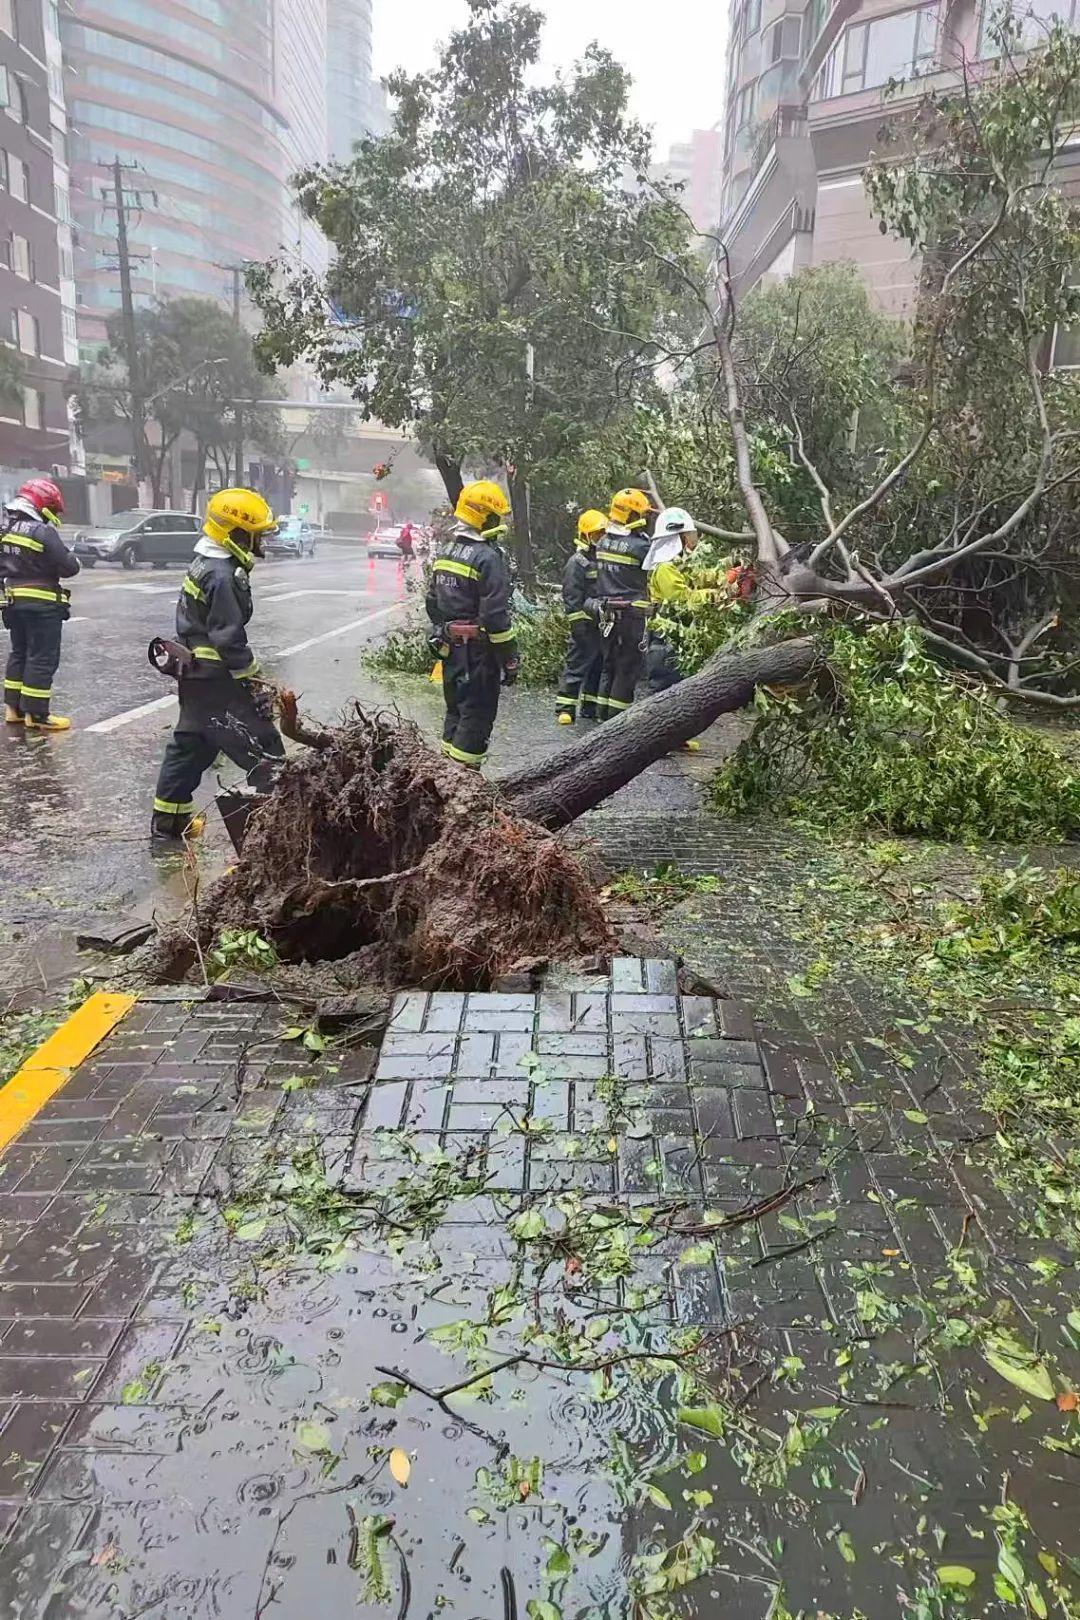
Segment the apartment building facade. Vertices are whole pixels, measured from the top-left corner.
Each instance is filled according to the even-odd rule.
[[[961,63],[988,54],[984,32],[991,7],[976,0],[934,0],[921,4],[876,0],[736,0],[731,26],[721,231],[729,249],[737,292],[819,263],[848,259],[858,264],[872,296],[883,309],[901,319],[911,312],[920,267],[905,244],[881,232],[869,209],[861,175],[876,145],[884,118],[932,87],[952,82]],[[1023,0],[1023,13],[1034,38],[1052,13],[1071,19],[1070,0]],[[885,86],[899,79],[905,86],[885,103]]]
[[[57,6],[50,0],[0,0],[0,343],[4,382],[0,406],[0,467],[15,475],[19,469],[77,471],[81,465],[78,439],[73,435],[65,382],[77,355],[74,334],[74,289],[67,188],[66,131]]]

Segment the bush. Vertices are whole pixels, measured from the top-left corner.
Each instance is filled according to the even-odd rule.
[[[892,832],[942,839],[1055,840],[1080,834],[1080,777],[1043,735],[1019,727],[999,712],[993,694],[941,669],[926,656],[919,633],[908,626],[832,626],[825,629],[833,684],[808,696],[757,696],[760,717],[754,731],[715,777],[712,803],[721,814],[737,816],[768,808],[830,824],[874,825]]]
[[[569,639],[569,627],[560,601],[545,604],[532,613],[515,617],[514,626],[521,662],[520,680],[523,685],[554,688],[558,685],[565,661]],[[364,665],[375,673],[426,675],[430,673],[434,660],[428,640],[430,632],[425,621],[423,625],[393,631],[364,654]]]

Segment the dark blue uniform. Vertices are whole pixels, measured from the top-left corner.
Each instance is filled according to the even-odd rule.
[[[598,622],[598,568],[594,547],[578,547],[565,565],[562,587],[562,598],[570,628],[570,644],[565,668],[556,699],[556,711],[575,717],[579,695],[582,717],[592,719],[599,717],[598,698],[604,661],[604,642]]]
[[[512,587],[508,563],[500,547],[466,524],[459,524],[437,551],[426,601],[427,615],[444,641],[443,686],[446,711],[443,734],[443,754],[458,763],[478,769],[485,758],[496,717],[504,671],[517,672],[518,657],[510,613]]]
[[[599,719],[611,718],[631,705],[644,665],[647,620],[651,607],[647,577],[643,567],[651,542],[643,524],[638,530],[612,523],[597,546],[598,593],[612,626],[605,637],[605,655],[599,695]]]
[[[3,621],[9,632],[11,645],[4,678],[4,702],[16,714],[43,721],[49,717],[53,680],[60,661],[62,626],[69,616],[69,592],[59,583],[80,573],[80,563],[52,524],[30,517],[17,507],[5,509],[0,532],[0,585],[3,589]]]

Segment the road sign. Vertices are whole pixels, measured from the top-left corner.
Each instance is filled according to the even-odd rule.
[[[310,510],[310,505],[306,502],[299,504],[298,511],[300,516],[307,516]]]
[[[385,492],[376,490],[372,492],[370,499],[369,508],[372,513],[387,513],[390,508],[389,497]]]
[[[311,465],[310,459],[302,457],[295,460],[295,466],[297,471],[305,471],[309,469]]]

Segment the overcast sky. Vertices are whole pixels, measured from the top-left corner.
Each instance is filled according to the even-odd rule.
[[[655,128],[657,154],[663,156],[672,142],[685,139],[694,127],[710,128],[722,115],[727,0],[536,0],[549,17],[545,37],[545,60],[550,67],[569,64],[593,38],[609,48],[634,76],[634,113]],[[436,43],[466,16],[464,0],[374,0],[375,70],[381,78],[398,66],[417,72],[433,64]]]

